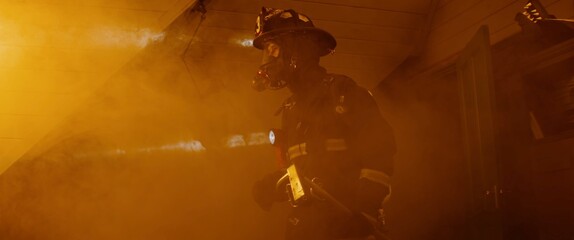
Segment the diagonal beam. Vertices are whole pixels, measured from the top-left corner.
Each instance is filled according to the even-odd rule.
[[[439,4],[439,0],[431,0],[429,11],[426,16],[426,21],[424,22],[422,27],[419,32],[419,36],[416,40],[414,46],[411,56],[420,56],[424,51],[427,44],[428,37],[433,23],[433,19],[437,11]]]

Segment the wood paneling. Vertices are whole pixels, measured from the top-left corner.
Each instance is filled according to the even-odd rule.
[[[418,29],[424,20],[424,15],[395,12],[364,8],[354,8],[342,6],[325,4],[300,2],[270,1],[269,7],[290,8],[296,9],[301,12],[306,14],[314,20],[326,20],[351,23],[404,28],[411,29]]]
[[[55,5],[66,5],[68,6],[73,5],[91,7],[119,8],[124,9],[134,10],[157,11],[168,11],[178,0],[151,1],[129,0],[84,0],[80,1],[74,0],[50,0],[48,4]],[[26,4],[35,4],[46,5],[47,1],[43,0],[25,0]],[[9,0],[6,2],[18,3],[25,2],[20,0]]]
[[[60,26],[77,26],[92,27],[96,26],[103,27],[114,27],[133,28],[154,26],[158,19],[164,13],[160,11],[134,10],[84,6],[78,5],[38,4],[0,4],[2,11],[1,17],[3,21],[14,24],[21,23],[27,23],[26,27],[19,25],[15,25],[23,30],[27,29],[31,26],[49,26],[53,27]]]
[[[258,13],[261,7],[282,6],[297,9],[296,7],[304,5],[324,5],[328,10],[330,6],[336,6],[347,7],[357,9],[370,9],[384,11],[410,14],[423,15],[427,13],[428,9],[429,1],[410,0],[406,1],[391,1],[369,0],[294,0],[268,0],[246,1],[213,0],[208,2],[207,9],[212,9],[252,13]]]
[[[309,16],[313,20],[333,21],[338,22],[370,25],[388,27],[402,28],[414,30],[418,29],[424,20],[423,15],[384,11],[374,9],[352,8],[341,6],[321,4],[317,3],[295,2],[290,2],[279,1],[275,2],[271,2],[265,7],[286,8],[292,8]],[[249,29],[253,29],[255,24],[255,18],[259,12],[259,8],[248,13],[237,11],[233,8],[219,7],[218,6],[208,10],[208,19],[211,13],[215,13],[224,14],[212,22],[218,22],[223,21],[228,24],[235,19],[237,25],[232,25],[228,27],[244,29],[247,25]]]
[[[524,2],[515,0],[490,0],[477,2],[473,5],[472,1],[454,0],[441,8],[437,14],[437,19],[431,32],[427,46],[428,50],[423,58],[423,65],[429,66],[430,65],[455,54],[461,50],[480,25],[488,25],[491,31],[491,40],[493,44],[521,30],[514,20],[515,15],[521,12]],[[571,3],[567,0],[545,0],[541,1],[550,12],[559,16],[563,16],[574,15],[574,11],[572,7],[567,7]],[[458,13],[456,9],[460,10]]]
[[[554,2],[550,5],[547,6],[546,9],[550,14],[554,15],[558,18],[574,19],[574,2],[570,0],[560,0],[555,2]]]
[[[433,31],[438,26],[445,24],[445,22],[452,20],[454,18],[459,17],[475,5],[481,2],[480,0],[451,0],[446,4],[440,7],[437,11],[433,20],[432,27]]]
[[[319,27],[327,30],[336,37],[375,41],[386,42],[399,42],[405,44],[412,44],[415,40],[416,35],[418,31],[400,28],[384,27],[369,25],[350,23],[334,22],[330,21],[318,20],[313,22]]]
[[[236,12],[217,10],[208,10],[210,11],[206,14],[206,18],[202,25],[203,26],[236,29],[254,31],[255,29],[255,20],[258,14],[254,13],[246,13]]]
[[[433,45],[442,42],[446,41],[450,38],[459,34],[469,28],[478,25],[482,22],[488,21],[491,17],[496,17],[496,14],[507,9],[514,13],[511,16],[510,14],[503,16],[502,22],[497,21],[493,22],[495,24],[506,25],[506,23],[514,21],[514,14],[515,14],[521,11],[521,3],[519,3],[515,0],[487,0],[479,3],[471,7],[469,11],[465,11],[453,19],[432,29],[431,35],[429,37],[429,45]],[[492,33],[498,30],[494,26],[490,26]],[[437,17],[445,14],[437,13]],[[515,2],[517,2],[515,7],[511,5]]]
[[[296,0],[294,1],[309,2],[314,2],[328,4],[332,4],[336,5],[357,7],[391,11],[411,13],[420,14],[427,14],[430,1],[407,0],[403,1],[391,1],[369,0]]]

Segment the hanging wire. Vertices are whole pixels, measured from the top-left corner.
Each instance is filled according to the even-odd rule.
[[[201,13],[200,19],[191,37],[190,38],[184,51],[181,55],[182,60],[185,66],[187,72],[189,76],[196,88],[198,92],[198,94],[201,98],[201,92],[198,85],[196,80],[193,77],[191,71],[187,62],[186,59],[187,54],[200,27],[203,22],[206,18],[206,15],[207,11],[205,7],[204,0],[198,0],[198,3],[191,9],[191,13],[197,12]]]

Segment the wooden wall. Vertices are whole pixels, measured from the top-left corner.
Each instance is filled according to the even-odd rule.
[[[490,36],[492,45],[520,31],[520,28],[514,19],[516,14],[521,12],[526,0],[441,0],[435,14],[424,53],[421,60],[422,67],[428,67],[443,60],[455,55],[465,46],[481,25],[488,25],[490,30]],[[544,5],[549,13],[561,18],[574,18],[574,2],[571,0],[541,0],[540,2]]]

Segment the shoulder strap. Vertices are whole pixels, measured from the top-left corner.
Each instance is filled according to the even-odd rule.
[[[328,86],[332,101],[335,106],[335,112],[341,114],[347,112],[348,108],[347,104],[346,104],[345,100],[347,93],[357,86],[355,82],[349,77],[344,75],[336,74],[328,74],[324,80],[324,84]]]

